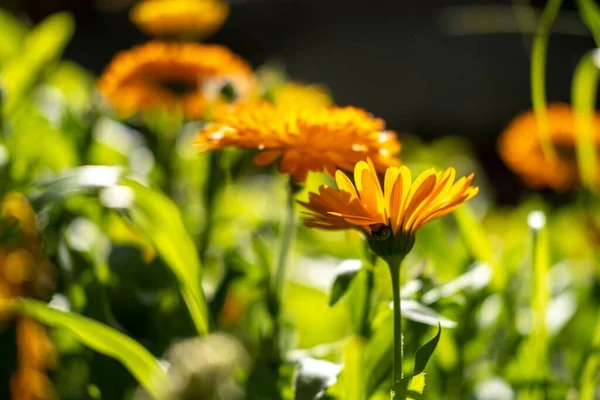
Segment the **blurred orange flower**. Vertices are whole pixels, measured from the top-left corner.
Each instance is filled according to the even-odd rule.
[[[242,100],[251,96],[254,91],[255,83],[251,68],[244,60],[225,47],[217,45],[204,45],[192,43],[173,43],[157,41],[152,41],[143,45],[121,52],[113,59],[100,78],[98,85],[99,90],[108,101],[122,116],[129,116],[138,112],[151,109],[167,109],[180,108],[188,118],[201,118],[209,108],[220,100],[220,90],[228,84],[232,86],[237,99]]]
[[[579,176],[576,157],[576,137],[574,113],[569,105],[557,103],[548,105],[547,109],[551,139],[556,150],[557,157],[554,161],[545,159],[538,136],[538,126],[535,113],[531,110],[516,117],[508,126],[502,134],[498,142],[498,151],[505,164],[514,172],[522,177],[526,184],[534,188],[548,187],[558,191],[565,191],[579,183]],[[597,150],[600,156],[600,113],[594,117],[596,145]]]
[[[357,228],[379,241],[388,243],[382,252],[389,254],[405,254],[410,250],[417,230],[429,221],[442,217],[472,198],[478,193],[478,187],[472,186],[474,174],[455,180],[456,173],[453,167],[438,173],[433,169],[427,169],[412,182],[410,170],[405,166],[388,168],[385,174],[383,190],[376,173],[376,168],[370,160],[357,162],[354,171],[354,183],[341,171],[337,171],[335,175],[338,190],[322,185],[317,193],[310,193],[308,202],[298,202],[311,211],[304,213],[309,216],[304,222],[305,226],[333,230]]]
[[[198,135],[195,144],[199,151],[210,151],[232,146],[241,148],[262,150],[253,160],[258,165],[265,166],[281,158],[279,169],[282,173],[290,174],[296,181],[302,182],[306,180],[309,171],[326,171],[333,175],[337,169],[351,170],[356,162],[370,157],[379,172],[383,172],[388,166],[401,164],[397,156],[400,151],[401,146],[394,132],[385,131],[384,120],[375,118],[362,109],[351,107],[340,107],[306,108],[277,106],[267,103],[239,104],[229,109],[216,113],[215,122],[207,125]]]
[[[132,8],[130,15],[132,22],[136,24],[140,30],[150,35],[159,36],[165,36],[169,35],[178,36],[204,37],[214,33],[222,26],[229,13],[229,8],[226,2],[219,0],[146,0],[139,3]]]

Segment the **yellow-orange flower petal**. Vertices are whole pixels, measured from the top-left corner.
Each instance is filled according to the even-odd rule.
[[[188,118],[200,118],[219,98],[219,89],[230,83],[233,87],[239,101],[252,97],[255,91],[255,83],[250,66],[241,58],[225,47],[217,45],[205,45],[193,43],[173,43],[158,41],[152,41],[142,45],[119,53],[104,71],[98,82],[98,89],[111,105],[123,116],[129,116],[138,112],[151,109],[166,109],[181,108]],[[177,91],[171,86],[177,86]]]
[[[529,111],[516,117],[507,127],[498,141],[498,151],[505,164],[514,172],[522,177],[526,184],[534,188],[548,187],[558,191],[568,190],[579,183],[579,177],[576,158],[576,142],[575,119],[573,112],[569,105],[557,103],[548,105],[547,109],[550,131],[550,136],[557,153],[557,159],[553,161],[545,159],[538,136],[538,126],[534,111]],[[597,151],[600,157],[600,116],[598,112],[594,118],[596,146]]]
[[[309,193],[309,202],[299,202],[309,210],[305,213],[308,217],[304,222],[306,226],[328,229],[341,229],[358,228],[370,234],[387,227],[395,237],[413,238],[417,230],[426,223],[450,212],[463,203],[474,197],[479,189],[472,185],[474,174],[455,181],[456,172],[452,167],[441,173],[429,168],[412,183],[410,171],[406,166],[387,168],[383,192],[375,174],[375,167],[370,161],[357,163],[355,169],[355,185],[343,178],[341,170],[335,175],[339,190],[324,186],[320,187],[318,193]]]
[[[182,36],[205,37],[214,33],[223,25],[229,13],[229,7],[225,1],[217,0],[147,0],[137,3],[130,12],[130,19],[141,31],[154,36]]]
[[[384,122],[372,116],[362,109],[351,107],[327,107],[316,109],[277,106],[267,103],[249,104],[239,103],[231,108],[216,113],[215,122],[207,125],[199,134],[195,142],[199,151],[208,151],[221,149],[230,146],[264,151],[255,158],[256,164],[265,165],[281,157],[279,168],[282,173],[291,174],[296,181],[305,181],[309,171],[327,171],[333,176],[338,169],[352,171],[356,162],[370,158],[376,171],[383,173],[387,167],[401,164],[397,157],[401,147],[395,133],[384,130]]]

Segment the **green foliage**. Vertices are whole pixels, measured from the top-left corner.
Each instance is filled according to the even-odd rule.
[[[201,265],[194,242],[185,229],[179,210],[167,197],[132,180],[124,182],[132,190],[134,197],[132,206],[128,211],[133,222],[148,239],[179,280],[181,293],[188,307],[199,335],[206,334],[209,328],[209,321],[208,310],[202,289],[200,285],[201,271]]]
[[[19,311],[36,319],[46,325],[67,330],[73,334],[85,345],[101,353],[121,361],[143,386],[157,399],[162,399],[168,384],[168,380],[159,363],[146,349],[126,335],[99,323],[76,314],[55,310],[42,303],[32,300],[23,300],[18,303]]]

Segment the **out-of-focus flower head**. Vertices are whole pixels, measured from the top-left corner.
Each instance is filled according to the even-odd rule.
[[[428,222],[448,214],[477,194],[479,188],[472,186],[474,175],[463,177],[455,181],[456,175],[454,168],[449,168],[443,172],[430,169],[424,171],[412,182],[411,171],[405,166],[388,168],[385,174],[383,190],[371,159],[357,163],[354,170],[354,183],[340,170],[335,175],[338,190],[324,185],[319,187],[318,193],[310,193],[308,202],[298,202],[309,210],[304,224],[309,227],[333,230],[350,229],[359,229],[365,233],[374,252],[384,257],[395,256],[405,256],[412,247],[417,230]]]
[[[308,108],[277,106],[265,102],[253,104],[238,104],[229,109],[224,109],[214,115],[214,123],[207,125],[199,134],[195,142],[199,151],[212,151],[231,146],[248,149],[257,149],[261,151],[254,159],[255,164],[265,166],[281,158],[279,165],[280,172],[291,175],[297,182],[305,182],[309,171],[321,172],[326,171],[333,175],[338,168],[351,171],[355,163],[370,156],[377,171],[384,172],[388,166],[401,164],[397,156],[400,151],[401,146],[394,132],[386,131],[384,121],[374,117],[364,110],[353,107],[334,107]]]
[[[219,0],[145,0],[136,4],[131,10],[130,17],[133,23],[137,25],[139,29],[148,34],[154,36],[205,37],[214,33],[223,25],[229,13],[229,6],[225,1]]]
[[[153,41],[120,53],[113,59],[100,78],[98,85],[99,91],[121,116],[129,116],[142,111],[156,109],[170,110],[178,108],[183,110],[186,117],[191,119],[202,118],[206,112],[221,102],[236,100],[245,100],[252,97],[255,92],[255,80],[250,66],[241,58],[223,46],[188,43]]]
[[[568,104],[548,104],[547,111],[551,140],[557,155],[556,160],[547,160],[544,156],[538,133],[538,124],[535,113],[531,110],[518,116],[510,123],[501,136],[498,142],[498,151],[507,166],[514,172],[522,177],[526,184],[534,188],[548,187],[558,191],[565,191],[577,185],[580,181],[576,157],[576,136],[574,112]],[[596,149],[600,156],[600,114],[596,114],[594,118]]]

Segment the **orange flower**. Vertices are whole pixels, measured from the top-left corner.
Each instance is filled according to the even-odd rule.
[[[215,114],[215,123],[209,124],[199,134],[195,143],[200,151],[207,151],[221,149],[228,146],[262,150],[254,159],[257,165],[267,165],[280,158],[279,170],[290,175],[297,181],[302,182],[306,180],[309,171],[327,171],[333,175],[337,169],[351,170],[356,162],[370,157],[379,172],[383,172],[388,166],[401,164],[396,157],[401,147],[394,132],[384,131],[384,122],[380,119],[374,118],[364,110],[352,107],[342,107],[306,108],[275,106],[268,103],[258,104],[239,104],[230,109]]]
[[[572,109],[566,104],[550,104],[547,109],[551,140],[556,150],[557,158],[553,161],[545,159],[539,139],[537,121],[533,111],[529,111],[516,117],[504,131],[498,142],[498,151],[507,166],[514,172],[522,177],[527,185],[535,188],[548,187],[558,191],[564,191],[573,187],[579,182],[579,177],[576,156],[576,142],[575,119]],[[597,150],[600,155],[600,113],[594,117],[596,145]]]
[[[449,168],[443,172],[437,172],[433,169],[428,169],[412,181],[410,170],[405,166],[387,168],[383,190],[377,176],[375,167],[370,160],[357,162],[354,171],[355,184],[341,171],[337,171],[335,175],[338,190],[322,185],[317,193],[310,193],[308,202],[299,202],[309,210],[308,217],[304,222],[305,226],[335,230],[357,228],[368,234],[373,249],[381,255],[406,254],[412,246],[417,230],[429,221],[446,215],[477,194],[479,188],[471,186],[475,175],[463,177],[455,181],[456,175],[454,168]]]
[[[188,118],[201,118],[210,106],[219,100],[219,90],[229,83],[233,86],[237,99],[242,100],[249,97],[253,93],[255,84],[250,66],[241,58],[225,47],[216,45],[204,45],[192,43],[173,43],[153,41],[120,53],[113,59],[100,78],[98,86],[100,91],[105,97],[122,115],[127,116],[149,109],[166,109],[181,108]],[[178,86],[178,90],[172,89],[170,85]]]
[[[204,37],[214,33],[222,26],[229,13],[229,8],[226,2],[219,0],[147,0],[139,3],[131,9],[130,19],[144,32],[150,35],[160,36],[165,35],[179,35]]]

